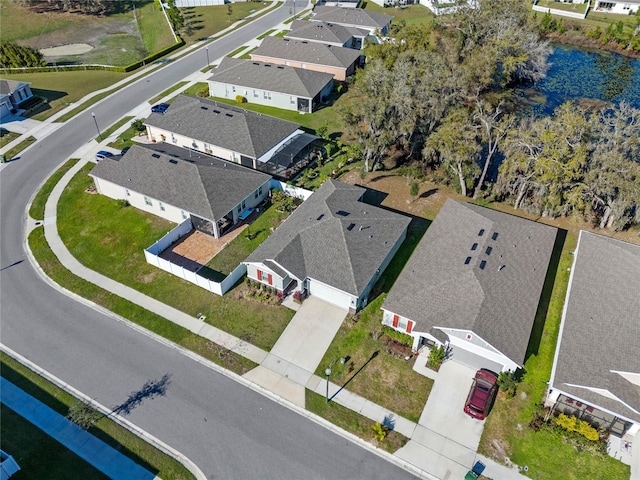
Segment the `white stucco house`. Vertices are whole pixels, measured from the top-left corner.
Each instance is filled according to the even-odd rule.
[[[2,79],[0,82],[0,117],[3,117],[11,115],[13,110],[14,111],[18,110],[20,104],[33,97],[33,94],[30,88],[30,84],[26,82],[11,80],[6,80]]]
[[[235,100],[242,96],[245,102],[252,103],[305,113],[310,113],[317,109],[321,102],[330,95],[333,87],[333,75],[327,73],[306,69],[303,63],[300,68],[284,65],[225,57],[208,80],[210,96]]]
[[[297,124],[266,115],[256,113],[236,107],[202,98],[180,94],[173,101],[168,109],[163,113],[152,113],[145,121],[148,138],[155,142],[162,142],[202,153],[261,171],[272,175],[286,178],[289,171],[295,169],[298,162],[314,148],[317,137],[303,131]]]
[[[249,278],[271,286],[281,292],[305,292],[346,310],[354,312],[366,305],[369,293],[399,248],[406,235],[410,219],[403,215],[362,202],[363,188],[332,180],[328,180],[315,192],[261,245],[244,261]]]
[[[412,336],[414,350],[435,345],[448,345],[455,360],[476,368],[485,367],[497,372],[509,370],[514,371],[524,363],[557,234],[557,229],[518,217],[478,206],[448,199],[418,245],[383,303],[383,324]]]
[[[109,157],[99,162],[91,172],[98,193],[119,200],[125,200],[132,206],[178,224],[190,218],[193,228],[216,238],[222,236],[269,196],[270,176],[266,174],[206,155],[165,144],[151,145],[134,145],[122,156]]]
[[[555,410],[578,417],[617,436],[634,456],[640,448],[640,246],[581,230],[574,256],[562,317],[546,403]]]

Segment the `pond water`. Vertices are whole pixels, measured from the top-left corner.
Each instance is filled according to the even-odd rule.
[[[539,103],[535,110],[546,114],[550,113],[558,106],[568,100],[582,98],[619,102],[624,101],[640,109],[640,60],[606,52],[591,52],[568,46],[556,46],[549,60],[552,65],[544,80],[526,89],[525,95]]]

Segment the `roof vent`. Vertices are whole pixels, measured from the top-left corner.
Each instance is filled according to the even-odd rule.
[[[199,107],[204,110],[208,110],[208,107],[204,106]]]
[[[322,214],[320,214],[317,218],[318,221],[322,219],[324,216],[323,212]]]
[[[151,155],[152,157],[156,158],[160,158],[160,155],[156,153],[155,153]]]
[[[171,159],[170,158],[169,163],[176,164],[176,165],[178,164],[177,160],[173,159]]]
[[[261,65],[257,62],[253,62],[252,61],[253,65]]]
[[[505,267],[504,263],[502,266],[501,264],[498,268],[498,271],[500,271],[504,269]]]
[[[484,269],[486,265],[486,261],[484,260],[483,259],[480,263],[479,267],[482,271]]]
[[[282,66],[277,66],[278,69],[284,69],[284,67]]]
[[[232,114],[228,113],[225,114],[225,115],[230,118],[234,117],[233,116]]]
[[[215,110],[214,108],[213,112],[216,114],[220,114],[221,112],[219,110]]]
[[[335,213],[338,215],[343,216],[345,217],[349,215],[349,212],[347,212],[343,210],[339,210]]]
[[[271,67],[271,65],[269,64],[264,64],[265,67]]]
[[[369,235],[369,238],[372,239],[373,237],[373,235]]]
[[[493,241],[497,240],[498,236],[498,232],[494,232],[492,235],[492,240],[495,240]]]

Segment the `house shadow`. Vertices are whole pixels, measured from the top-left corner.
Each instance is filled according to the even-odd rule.
[[[552,253],[535,317],[525,357],[525,363],[530,356],[538,354],[540,344],[548,312],[555,283],[557,272],[567,235],[567,230],[562,229],[558,229]]]
[[[364,203],[375,206],[381,208],[386,208],[382,206],[382,202],[388,197],[388,193],[366,187],[365,186],[366,190],[364,194],[363,199]]]

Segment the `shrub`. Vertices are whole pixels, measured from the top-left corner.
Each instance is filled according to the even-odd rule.
[[[136,119],[131,122],[131,126],[134,130],[136,132],[142,132],[146,131],[146,128],[143,119]]]
[[[559,426],[565,430],[578,433],[587,439],[593,441],[599,440],[599,432],[587,422],[579,419],[577,417],[569,416],[560,413],[554,421],[555,425]]]
[[[380,423],[381,422],[377,422],[371,426],[371,430],[372,430],[374,434],[374,438],[379,441],[383,441],[386,437],[389,431],[389,427]]]
[[[293,295],[294,302],[301,304],[302,302],[303,296],[302,292],[298,291],[295,291]]]
[[[515,373],[510,371],[504,371],[499,374],[497,382],[499,386],[500,390],[506,392],[508,398],[511,398],[515,396],[518,381],[517,377]]]
[[[204,86],[197,92],[197,96],[203,98],[207,98],[209,95],[209,88],[208,86]]]
[[[433,369],[437,371],[440,367],[444,361],[446,356],[446,351],[444,346],[440,345],[431,347],[428,358],[428,366]]]
[[[382,333],[404,345],[411,347],[413,346],[413,338],[408,334],[401,332],[397,331],[390,327],[385,325],[386,326],[382,326]]]
[[[99,413],[86,403],[77,399],[70,405],[67,416],[66,418],[85,430],[89,429],[97,420],[99,416]]]
[[[245,97],[241,95],[236,95],[235,99],[237,103],[246,103],[247,101]]]

